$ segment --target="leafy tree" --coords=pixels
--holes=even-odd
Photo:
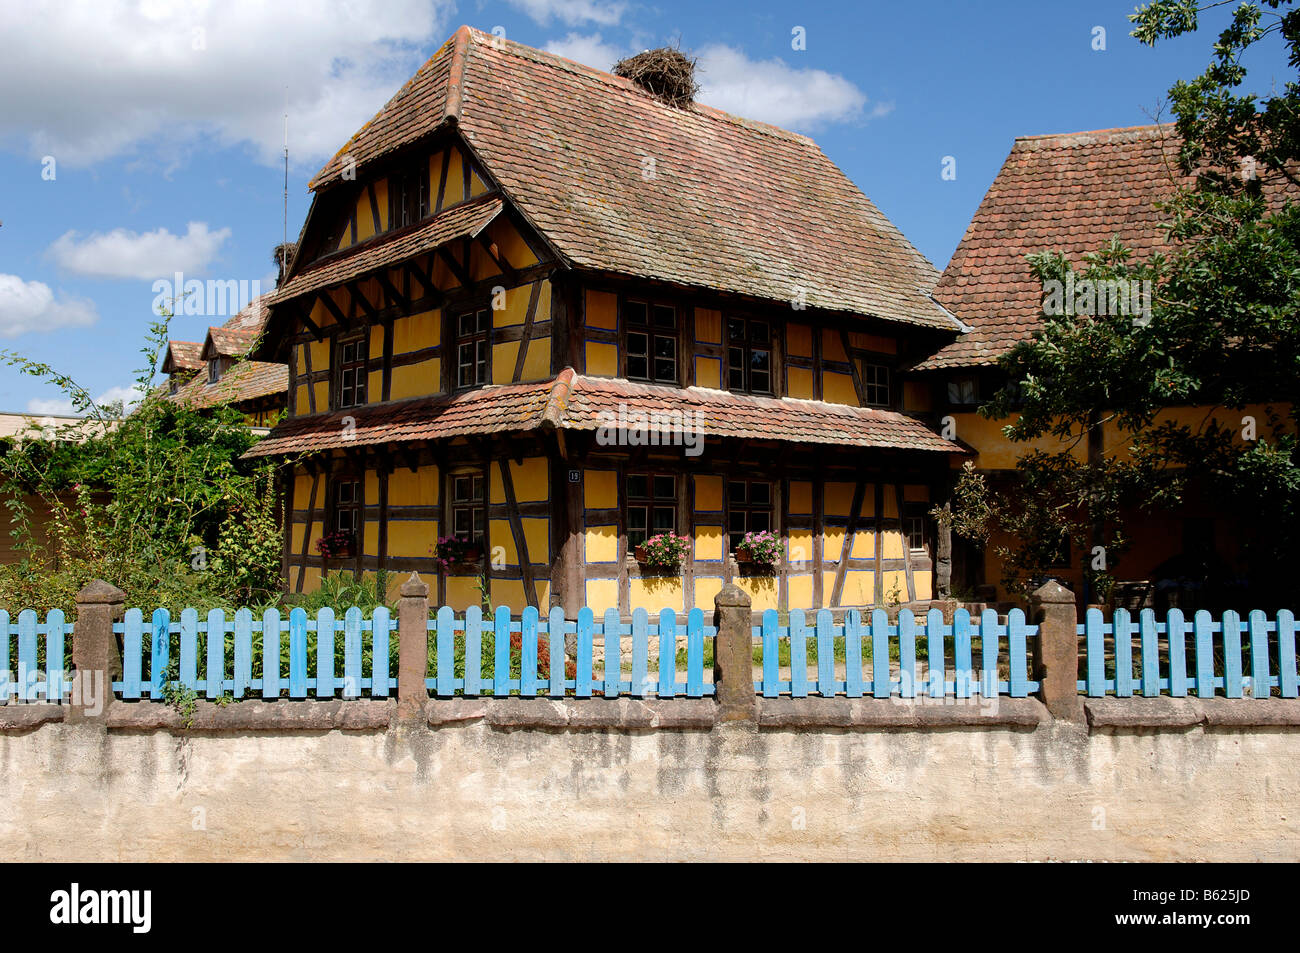
[[[1168,95],[1181,141],[1179,160],[1185,178],[1161,209],[1171,250],[1141,263],[1114,240],[1076,264],[1055,253],[1030,256],[1028,265],[1041,281],[1148,280],[1154,288],[1148,320],[1125,314],[1060,314],[1047,318],[1039,334],[1013,348],[1000,362],[1009,382],[981,409],[987,418],[1021,415],[1003,430],[1015,442],[1054,435],[1065,443],[1062,451],[1022,456],[1017,487],[983,499],[984,533],[999,529],[1019,538],[1007,557],[1008,582],[1023,590],[1048,571],[1059,539],[1105,546],[1108,559],[1100,571],[1093,565],[1091,544],[1081,549],[1085,574],[1102,594],[1127,542],[1121,519],[1126,506],[1178,507],[1199,493],[1214,501],[1250,543],[1251,576],[1262,592],[1276,586],[1300,535],[1300,462],[1294,437],[1300,372],[1300,211],[1288,201],[1300,165],[1300,87],[1293,80],[1264,98],[1247,91],[1243,57],[1271,36],[1285,44],[1290,70],[1300,69],[1300,14],[1291,0],[1240,3],[1214,45],[1212,62],[1201,76],[1174,84]],[[1154,0],[1133,13],[1134,37],[1148,45],[1196,31],[1201,13],[1222,3],[1197,4],[1194,0]],[[1131,459],[1119,461],[1074,452],[1110,424],[1131,434]],[[1181,422],[1162,412],[1174,407],[1211,408],[1200,421]],[[1243,412],[1250,403],[1270,406],[1264,420],[1251,421]]]

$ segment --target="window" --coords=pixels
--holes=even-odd
[[[772,507],[772,483],[761,481],[733,480],[727,483],[730,552],[738,548],[747,532],[765,532],[773,530]]]
[[[662,474],[628,474],[626,485],[626,524],[629,549],[643,543],[651,536],[666,532],[677,532],[677,485],[675,476]]]
[[[890,384],[890,370],[887,365],[864,362],[862,366],[862,379],[866,406],[886,407],[891,405]]]
[[[364,405],[367,401],[368,351],[368,336],[363,336],[351,340],[341,341],[338,347],[338,387],[336,408],[347,408]]]
[[[625,348],[628,379],[676,384],[678,380],[677,357],[678,341],[676,308],[670,305],[654,304],[643,301],[630,300],[623,303],[623,314],[626,333]]]
[[[208,360],[208,384],[214,384],[219,381],[221,373],[220,361],[219,357]]]
[[[452,535],[459,539],[472,542],[482,540],[484,536],[485,520],[484,500],[484,477],[480,474],[463,473],[452,475]]]
[[[429,212],[429,179],[427,162],[421,161],[401,172],[394,174],[390,180],[389,197],[389,227],[396,229],[415,223],[426,217]]]
[[[909,551],[915,555],[928,555],[927,534],[927,523],[926,504],[910,504],[905,504],[903,523],[903,528]]]
[[[355,480],[341,480],[335,483],[335,497],[334,530],[352,534],[354,539],[361,523],[361,510],[362,502],[360,481]]]
[[[728,350],[728,386],[731,391],[771,394],[771,362],[772,358],[770,326],[766,321],[728,317],[727,326]]]
[[[950,405],[959,406],[968,406],[978,404],[979,397],[978,379],[972,375],[950,379],[948,383],[948,401]]]
[[[480,309],[459,315],[457,319],[457,388],[471,387],[487,383],[488,375],[489,336],[491,324],[490,312],[486,309]]]

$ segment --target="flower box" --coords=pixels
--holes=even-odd
[[[670,533],[661,533],[647,539],[644,543],[636,545],[634,552],[637,562],[654,570],[678,570],[690,551],[691,543],[690,538]]]

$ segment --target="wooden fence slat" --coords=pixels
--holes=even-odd
[[[954,644],[954,692],[956,698],[969,698],[971,694],[972,670],[972,638],[969,613],[960,618],[954,613],[952,629]]]
[[[855,609],[845,611],[844,620],[846,668],[846,697],[858,698],[863,696],[862,640],[861,613]],[[772,610],[768,610],[775,617],[776,613]],[[766,620],[766,611],[763,618]]]
[[[1186,662],[1186,625],[1183,614],[1180,609],[1169,609],[1166,618],[1166,635],[1169,647],[1170,694],[1175,697],[1185,697],[1188,689]]]
[[[816,640],[818,657],[817,662],[818,677],[817,692],[823,697],[836,695],[835,680],[834,623],[831,611],[823,608],[816,613]]]
[[[915,621],[912,611],[904,608],[898,615],[898,624],[900,667],[900,695],[904,698],[916,698],[918,687]],[[873,612],[873,631],[875,626]],[[885,658],[889,657],[886,651]]]
[[[692,608],[687,615],[687,656],[686,693],[688,697],[702,697],[704,693],[703,670],[703,612],[698,608]]]
[[[538,689],[538,611],[536,607],[529,606],[524,608],[521,617],[521,681],[520,694],[525,697],[535,697]]]
[[[206,697],[210,699],[221,697],[224,693],[225,665],[225,618],[224,611],[220,609],[211,609],[207,617],[205,682]]]
[[[1104,618],[1100,609],[1090,608],[1086,611],[1084,625],[1085,633],[1086,669],[1087,693],[1090,697],[1103,697],[1106,693],[1104,629]]]
[[[436,615],[435,658],[436,662],[435,683],[435,693],[440,697],[451,697],[454,693],[454,681],[455,619],[453,610],[445,605],[438,608]]]
[[[389,697],[390,686],[391,615],[387,607],[381,606],[374,610],[372,618],[372,682],[371,693],[372,697]]]
[[[632,668],[630,693],[633,697],[642,698],[647,694],[649,642],[648,635],[648,614],[644,608],[636,608],[632,615]]]
[[[1132,631],[1130,615],[1127,609],[1117,608],[1112,615],[1112,624],[1115,660],[1115,693],[1117,697],[1132,697],[1134,682],[1132,675]]]
[[[547,628],[547,639],[550,667],[548,689],[551,697],[564,697],[566,690],[566,647],[565,629],[566,625],[563,607],[551,607]],[[645,661],[643,656],[641,682],[645,682]],[[648,652],[648,642],[644,650]]]
[[[1300,674],[1297,670],[1297,663],[1294,614],[1289,610],[1282,609],[1277,614],[1277,627],[1279,654],[1278,664],[1280,693],[1282,697],[1295,698],[1300,694]]]
[[[482,689],[482,608],[478,605],[471,605],[465,611],[464,661],[464,681],[463,694],[468,697],[480,696]]]
[[[493,695],[501,697],[508,696],[510,692],[511,670],[511,635],[510,631],[511,613],[509,607],[499,606],[496,611],[494,622],[494,682]]]
[[[192,691],[196,691],[198,682],[198,611],[193,608],[186,608],[181,611],[179,642],[179,673],[181,684]]]
[[[1007,619],[1008,652],[1010,673],[1009,680],[1009,693],[1011,697],[1023,698],[1028,696],[1028,673],[1027,628],[1023,611],[1018,608],[1012,608],[1008,614]],[[992,615],[992,625],[997,626],[997,615],[993,610],[985,610],[982,620],[982,628]]]
[[[1195,613],[1193,622],[1195,642],[1196,684],[1198,697],[1206,698],[1214,696],[1214,672],[1212,618],[1207,610],[1199,610]]]
[[[363,675],[362,662],[362,613],[359,607],[353,606],[346,611],[344,619],[344,664],[342,694],[344,698],[359,698],[362,693],[362,679]]]
[[[60,609],[50,609],[46,619],[46,676],[45,695],[48,701],[57,703],[62,700],[67,684],[64,660],[65,620],[64,612]]]
[[[805,616],[803,609],[790,610],[789,640],[790,644],[789,651],[791,670],[791,697],[806,697],[808,693],[807,676]]]
[[[1253,698],[1267,698],[1271,693],[1271,680],[1268,649],[1269,643],[1267,628],[1267,618],[1263,610],[1254,610],[1249,613],[1248,619],[1251,659],[1251,689]]]
[[[326,607],[317,611],[316,690],[316,698],[333,698],[335,693],[334,656],[336,629],[335,615],[332,608]]]
[[[307,698],[308,647],[307,642],[307,616],[303,607],[295,607],[290,611],[289,624],[289,693],[292,698]]]
[[[0,703],[6,702],[14,689],[10,679],[11,665],[11,655],[10,642],[12,633],[11,631],[10,616],[8,611],[0,609]]]
[[[981,653],[981,682],[979,690],[982,697],[997,697],[999,688],[998,658],[1000,649],[1000,634],[997,628],[987,629],[980,625]],[[969,619],[969,613],[964,609],[958,609],[957,613],[966,613]]]
[[[876,698],[889,698],[891,693],[888,622],[888,616],[884,609],[874,609],[871,614],[872,672],[872,695]]]
[[[252,611],[245,607],[236,611],[234,623],[233,695],[236,699],[241,698],[250,691],[252,680]]]
[[[1243,679],[1241,627],[1239,614],[1232,610],[1226,610],[1221,617],[1221,627],[1224,649],[1224,679],[1225,695],[1230,698],[1243,698]]]
[[[281,689],[280,667],[281,659],[281,616],[276,608],[267,608],[263,614],[262,627],[262,699],[275,699],[279,697]],[[184,619],[182,615],[182,659],[184,659]]]
[[[659,636],[659,655],[657,695],[662,698],[676,696],[676,656],[677,652],[676,621],[676,612],[666,608],[660,612],[658,628]],[[588,653],[588,662],[590,674],[590,647]]]
[[[1154,609],[1147,608],[1140,611],[1139,618],[1140,642],[1142,673],[1142,694],[1147,697],[1158,696],[1160,692],[1159,677],[1159,646]]]
[[[143,661],[142,630],[143,626],[141,609],[131,608],[124,613],[123,632],[123,685],[122,698],[127,699],[138,699],[142,697]],[[33,641],[35,636],[35,613],[31,610],[24,610],[19,616],[19,698],[27,698],[24,693],[26,680],[24,673],[23,624],[28,612],[32,613],[31,617]],[[31,659],[35,662],[34,641]]]
[[[590,698],[593,692],[594,614],[590,608],[584,606],[579,609],[576,628],[575,695],[582,698]],[[662,680],[664,644],[661,633],[660,656],[660,695],[663,696]]]
[[[761,654],[762,664],[761,691],[764,697],[778,697],[779,693],[780,670],[779,659],[780,635],[779,615],[776,610],[768,609],[762,613],[760,621]]]
[[[604,676],[603,691],[606,698],[618,697],[620,692],[621,670],[621,640],[619,615],[617,610],[610,608],[604,614],[602,629],[604,643]]]
[[[927,614],[926,620],[927,642],[929,657],[927,665],[929,673],[929,696],[935,698],[942,698],[946,695],[945,630],[942,613],[939,609],[931,609]]]

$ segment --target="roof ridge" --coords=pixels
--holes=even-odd
[[[1122,134],[1154,133],[1158,131],[1174,131],[1176,124],[1171,122],[1120,127],[1113,127],[1089,130],[1082,130],[1067,132],[1024,135],[1016,136],[1014,142],[1019,143],[1052,140],[1066,140],[1077,137],[1095,137]]]

